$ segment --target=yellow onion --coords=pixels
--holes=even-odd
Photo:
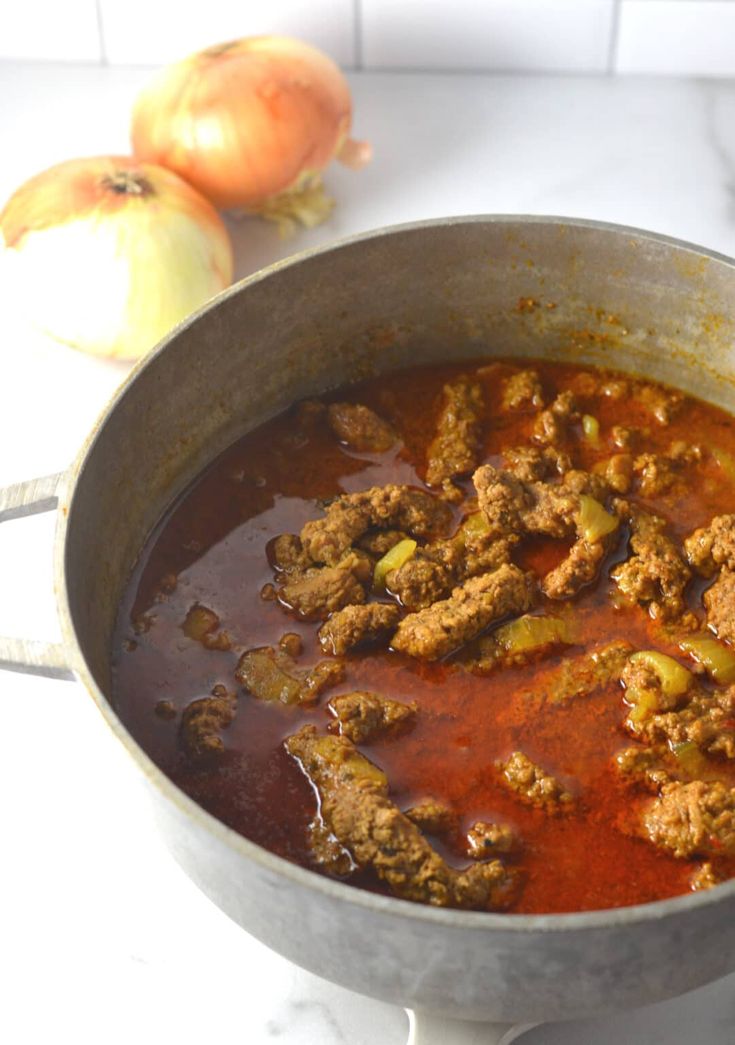
[[[350,89],[338,66],[322,52],[302,42],[281,36],[262,36],[237,40],[205,49],[161,70],[136,100],[132,123],[132,144],[135,155],[175,170],[219,207],[259,213],[284,225],[298,221],[309,227],[324,219],[333,205],[321,187],[321,173],[334,157],[355,169],[370,160],[370,146],[349,139],[352,110]]]
[[[18,189],[0,214],[2,280],[33,324],[61,342],[94,354],[131,360],[144,354],[179,321],[232,281],[232,250],[227,230],[211,204],[177,175],[158,166],[122,157],[95,157],[67,161],[40,173]]]

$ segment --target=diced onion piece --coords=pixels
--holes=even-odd
[[[697,744],[692,741],[686,741],[672,746],[672,752],[680,765],[685,771],[693,777],[698,777],[701,773],[706,761],[704,756]]]
[[[389,550],[375,565],[373,582],[375,590],[381,590],[385,588],[385,581],[388,573],[401,567],[412,558],[417,546],[417,542],[409,537],[400,541]]]
[[[216,613],[203,605],[195,603],[188,611],[182,627],[183,632],[189,638],[201,642],[209,635],[218,629],[220,621]]]
[[[568,622],[556,617],[524,615],[503,625],[494,632],[493,639],[507,652],[513,654],[535,649],[554,643],[572,644],[573,640]]]
[[[592,415],[586,414],[582,416],[582,426],[584,437],[595,446],[599,443],[599,438],[600,428],[599,421]]]
[[[634,653],[630,658],[631,663],[642,663],[654,671],[660,682],[663,694],[669,698],[675,698],[686,692],[691,684],[693,677],[690,671],[673,658],[658,651],[647,650]]]
[[[469,533],[479,535],[490,532],[490,525],[485,513],[480,510],[469,515],[462,524],[461,530]]]
[[[579,495],[580,507],[577,517],[577,525],[580,536],[590,543],[594,543],[615,530],[618,526],[618,519],[606,511],[604,507],[594,498],[588,495],[583,494]]]
[[[680,641],[680,648],[691,655],[696,661],[702,665],[717,683],[728,684],[735,682],[735,652],[714,637],[704,636],[697,636]]]
[[[632,702],[632,706],[628,716],[629,721],[635,726],[642,724],[647,718],[658,711],[658,705],[656,696],[653,692],[645,690],[635,690],[630,686],[626,691],[626,699]]]
[[[711,448],[712,455],[729,480],[735,480],[735,457],[723,449],[715,446]]]

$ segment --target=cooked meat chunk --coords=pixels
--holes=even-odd
[[[390,484],[382,487],[374,487],[357,493],[343,495],[330,504],[324,518],[307,522],[300,533],[303,547],[314,562],[334,565],[342,559],[354,542],[372,528],[397,529],[422,538],[441,535],[451,520],[451,510],[442,500],[416,488]]]
[[[556,538],[562,538],[570,536],[576,532],[580,502],[578,494],[567,490],[565,486],[553,486],[542,483],[532,484],[533,504],[521,514],[523,528],[527,533],[547,535]]]
[[[173,720],[177,715],[177,709],[173,702],[169,700],[159,700],[154,707],[155,714],[159,717],[165,720]]]
[[[714,517],[708,526],[697,529],[684,541],[684,548],[689,563],[703,576],[712,576],[721,565],[735,572],[735,515],[729,514]]]
[[[687,444],[681,441],[675,441],[671,446],[667,454],[645,453],[638,456],[635,460],[633,469],[639,481],[639,491],[645,497],[654,497],[667,493],[680,482],[683,468],[701,459],[702,452],[700,447]]]
[[[691,574],[673,542],[664,532],[666,524],[663,519],[639,510],[626,501],[616,500],[615,509],[619,517],[629,520],[631,528],[630,548],[634,555],[614,569],[611,575],[623,595],[630,600],[648,606],[650,616],[664,620],[670,620],[682,615],[685,609],[683,594]]]
[[[595,580],[606,551],[605,546],[602,542],[589,542],[581,538],[573,546],[568,556],[554,569],[545,575],[541,587],[547,597],[558,599],[569,598],[578,593],[581,588]]]
[[[426,481],[429,486],[441,486],[444,481],[468,474],[477,466],[482,445],[481,419],[484,405],[481,384],[464,377],[443,386],[444,402],[438,418],[436,434],[428,448],[427,459]]]
[[[690,887],[692,891],[697,891],[709,889],[721,883],[723,879],[714,869],[710,862],[704,862],[696,868],[690,878]]]
[[[586,494],[601,502],[610,494],[610,486],[603,474],[597,473],[592,473],[576,469],[571,469],[564,474],[560,488],[565,494]]]
[[[735,790],[718,781],[708,782],[696,780],[688,783],[674,782],[664,785],[659,797],[652,800],[643,813],[643,829],[648,838],[658,847],[672,853],[675,857],[686,858],[695,855],[735,855]]]
[[[493,572],[470,579],[453,590],[452,595],[416,613],[409,614],[400,623],[391,644],[396,649],[423,660],[436,660],[448,654],[479,634],[493,621],[508,615],[524,612],[531,607],[534,592],[533,576],[512,565],[504,565]]]
[[[708,625],[713,628],[719,638],[731,641],[735,641],[735,573],[729,569],[723,568],[714,584],[704,593],[703,600],[707,615]]]
[[[429,844],[421,832],[388,798],[388,786],[384,774],[363,756],[346,737],[319,736],[313,726],[306,726],[285,741],[288,754],[296,759],[319,793],[323,821],[339,843],[347,849],[358,867],[372,869],[398,897],[441,906],[488,910],[506,907],[515,892],[515,877],[498,861],[476,864],[464,871],[452,869]]]
[[[331,875],[341,877],[347,876],[356,869],[356,865],[347,849],[339,843],[329,827],[325,823],[318,812],[308,827],[308,842],[311,857],[315,863]]]
[[[287,574],[278,591],[279,600],[300,617],[307,620],[324,619],[345,606],[364,603],[366,598],[365,586],[370,579],[371,573],[370,563],[366,556],[351,551],[337,566],[314,567],[303,572]]]
[[[544,406],[543,390],[538,373],[531,369],[523,369],[512,375],[505,381],[502,398],[502,407],[506,410],[531,409],[540,409]]]
[[[491,534],[496,537],[502,537],[522,532],[521,516],[534,503],[528,485],[506,471],[501,471],[490,465],[483,465],[473,474],[473,482],[477,491],[479,506],[486,516]]]
[[[402,566],[388,573],[386,580],[388,589],[398,597],[405,608],[412,611],[422,609],[447,596],[456,585],[472,577],[495,570],[500,566],[510,562],[511,550],[516,538],[494,539],[485,532],[478,532],[468,527],[459,531],[452,539],[435,542],[417,550],[413,556]]]
[[[599,394],[613,400],[620,400],[627,397],[630,391],[629,383],[625,379],[617,378],[611,378],[602,383],[599,389]]]
[[[269,544],[268,551],[270,561],[274,569],[279,572],[291,573],[296,572],[303,572],[315,565],[304,549],[298,535],[286,533],[278,536]]]
[[[345,670],[338,661],[321,661],[309,670],[297,669],[289,655],[282,650],[269,647],[261,647],[247,651],[241,656],[235,674],[236,679],[252,696],[260,700],[293,704],[312,704],[322,691],[341,681]]]
[[[614,425],[611,430],[611,435],[614,445],[622,450],[629,450],[633,447],[637,440],[637,434],[635,430],[621,425]]]
[[[208,650],[228,651],[231,647],[231,641],[227,631],[220,631],[220,619],[216,613],[208,607],[195,603],[188,611],[185,620],[181,626],[184,633],[187,637],[202,644]]]
[[[498,854],[506,854],[514,851],[518,844],[514,831],[508,826],[482,821],[476,821],[467,832],[467,855],[475,859],[486,859]]]
[[[318,633],[320,643],[325,652],[341,655],[358,645],[384,638],[395,629],[400,619],[400,609],[393,604],[371,603],[364,605],[349,605],[335,612],[320,628]]]
[[[445,597],[454,585],[454,574],[446,564],[434,561],[423,554],[415,554],[411,559],[398,569],[390,572],[386,578],[388,589],[399,598],[402,605],[410,611],[422,609]]]
[[[608,487],[617,493],[623,494],[628,492],[632,483],[633,469],[633,457],[627,453],[618,453],[596,467],[596,471],[605,481]]]
[[[546,445],[555,445],[563,441],[566,436],[569,425],[578,420],[580,416],[578,406],[573,391],[564,391],[557,396],[550,406],[539,414],[534,425],[533,434],[534,441]]]
[[[450,834],[456,830],[458,825],[458,818],[455,812],[446,805],[428,797],[404,812],[405,816],[424,832],[440,836]]]
[[[334,714],[339,733],[347,737],[356,744],[366,742],[399,726],[408,725],[415,717],[417,709],[415,704],[405,704],[371,692],[363,691],[356,691],[333,697],[329,703],[329,709]]]
[[[292,658],[298,657],[303,651],[303,641],[300,635],[292,631],[281,636],[278,643],[280,649]]]
[[[622,750],[617,753],[614,760],[615,766],[620,774],[634,783],[638,784],[647,789],[657,793],[663,785],[671,781],[671,774],[663,763],[662,755],[656,750],[636,745]]]
[[[581,656],[564,660],[557,669],[540,680],[534,690],[523,694],[524,701],[531,706],[561,703],[581,697],[587,696],[604,686],[613,683],[617,684],[624,666],[633,649],[630,643],[621,640],[617,640]]]
[[[225,686],[218,684],[213,687],[211,695],[193,701],[183,711],[180,728],[182,742],[188,754],[198,760],[218,755],[224,751],[224,744],[221,734],[233,721],[236,713],[237,705],[236,697],[227,691]]]
[[[539,448],[532,446],[521,446],[502,451],[506,466],[506,470],[518,479],[527,483],[544,480],[554,475],[561,475],[571,469],[571,461],[567,454],[552,447]]]
[[[651,715],[635,725],[635,734],[651,743],[668,742],[672,749],[687,742],[695,743],[698,748],[711,754],[721,755],[729,759],[735,758],[735,688],[731,687],[726,690],[710,693],[694,688],[688,701],[680,708]]]
[[[556,779],[534,763],[522,751],[514,751],[506,762],[499,762],[497,767],[501,769],[504,783],[519,796],[524,803],[531,805],[550,813],[557,813],[570,808],[574,798]]]
[[[651,414],[660,425],[664,426],[668,425],[681,408],[683,401],[683,394],[654,384],[642,383],[635,386],[634,391],[634,396]]]
[[[367,406],[343,402],[329,405],[327,416],[330,427],[339,440],[354,450],[368,452],[385,452],[393,446],[397,439],[395,431],[390,424],[381,418]]]
[[[357,544],[360,549],[379,559],[389,551],[396,545],[407,538],[407,533],[397,530],[379,530],[371,532],[360,538]]]

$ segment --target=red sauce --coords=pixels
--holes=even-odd
[[[311,710],[263,703],[240,692],[236,719],[225,732],[226,752],[217,762],[199,766],[188,759],[179,744],[178,719],[164,721],[153,711],[159,700],[169,700],[180,711],[220,682],[233,689],[235,664],[244,649],[275,644],[284,632],[297,631],[304,639],[303,665],[321,659],[315,625],[292,620],[278,603],[261,598],[261,588],[273,579],[264,548],[275,534],[298,531],[306,520],[320,516],[317,500],[391,481],[419,485],[444,381],[470,369],[468,365],[421,368],[370,380],[331,397],[365,403],[394,424],[403,437],[403,447],[381,455],[351,453],[324,428],[304,436],[290,411],[249,434],[223,454],[173,506],[146,544],[121,606],[114,650],[116,703],[122,719],[159,767],[202,806],[251,840],[308,867],[307,826],[316,808],[311,784],[283,749],[282,740],[308,721],[325,728],[329,695],[366,688],[397,699],[417,701],[420,711],[413,731],[376,740],[363,751],[388,774],[392,797],[402,809],[428,796],[450,803],[467,829],[477,818],[510,823],[522,837],[525,885],[512,911],[530,913],[598,909],[650,901],[685,892],[696,861],[675,860],[633,833],[636,810],[646,798],[623,784],[611,764],[614,753],[631,742],[620,725],[626,713],[619,684],[557,706],[539,707],[527,694],[566,658],[582,654],[582,644],[539,662],[478,677],[443,663],[426,665],[385,649],[348,656],[345,679]],[[645,430],[645,451],[663,451],[677,438],[735,453],[735,420],[718,409],[689,398],[669,426],[659,426],[645,407],[628,397],[593,402],[603,438],[596,449],[575,430],[568,443],[577,467],[586,468],[615,451],[608,435],[613,424]],[[608,575],[611,564],[626,556],[624,532],[603,568],[599,584],[582,592],[574,602],[585,644],[592,645],[617,638],[682,657],[641,607],[616,608]],[[735,482],[707,455],[688,490],[640,503],[668,519],[672,535],[678,540],[719,513],[735,512]],[[552,816],[524,806],[499,784],[494,762],[518,748],[564,782],[581,799],[575,815]],[[500,363],[483,377],[487,407],[485,459],[497,464],[501,448],[528,442],[534,415],[499,411],[499,379],[512,368]],[[209,651],[184,636],[180,625],[195,601],[214,609],[237,645],[231,652]],[[515,561],[542,574],[557,564],[567,549],[558,541],[527,541]],[[585,368],[536,362],[548,394],[568,387]],[[437,849],[455,866],[466,866],[468,859],[432,838]],[[701,584],[691,584],[690,605],[701,614]],[[719,777],[735,784],[735,771],[722,761],[716,766]],[[351,881],[374,890],[384,888],[364,873]],[[179,578],[172,593],[160,589],[169,573]],[[735,876],[735,861],[721,862],[721,871]],[[148,630],[133,629],[143,617]]]

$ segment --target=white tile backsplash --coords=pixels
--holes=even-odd
[[[206,46],[245,36],[274,33],[298,37],[322,49],[344,67],[355,65],[354,36],[354,0],[219,0],[206,0],[202,3],[188,4],[179,0],[99,0],[106,56],[109,63],[143,64],[159,64],[175,60]]]
[[[39,59],[100,62],[101,52],[96,0],[0,0],[0,58]]]
[[[615,58],[615,71],[625,73],[643,73],[706,76],[735,76],[735,3],[731,0],[622,0],[620,9],[617,46]]]
[[[363,65],[367,68],[446,69],[605,72],[608,66],[615,0],[361,0]]]

